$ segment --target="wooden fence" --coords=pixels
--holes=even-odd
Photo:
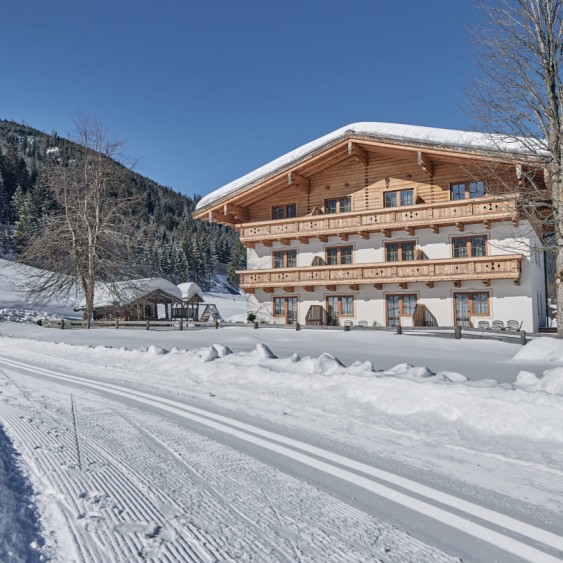
[[[351,325],[337,326],[308,326],[297,323],[284,325],[280,324],[266,324],[255,321],[251,323],[230,323],[217,321],[213,323],[189,323],[183,320],[165,321],[127,321],[96,321],[91,323],[91,329],[102,328],[128,328],[150,330],[175,330],[184,331],[232,327],[259,329],[268,329],[272,328],[290,330],[332,330],[355,331],[378,331],[417,336],[432,336],[442,338],[465,339],[485,339],[525,345],[530,339],[530,335],[524,331],[499,331],[488,329],[465,328],[459,327],[418,327],[356,326]],[[48,328],[69,329],[85,328],[82,320],[74,319],[67,319],[57,320],[43,319],[39,324]]]

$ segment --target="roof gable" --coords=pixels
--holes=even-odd
[[[308,159],[348,140],[376,140],[399,146],[420,148],[427,147],[460,153],[481,154],[486,153],[499,156],[509,154],[517,155],[532,154],[531,147],[535,145],[541,151],[541,143],[533,139],[511,139],[506,136],[408,125],[372,122],[363,122],[348,125],[306,144],[231,182],[202,198],[197,206],[196,210],[203,210],[231,196],[239,193],[284,172]]]

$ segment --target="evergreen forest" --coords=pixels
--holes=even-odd
[[[194,281],[206,291],[212,288],[218,275],[225,275],[234,291],[238,286],[237,269],[244,267],[246,253],[235,232],[228,227],[192,219],[192,213],[200,197],[189,198],[128,169],[125,189],[130,194],[140,197],[135,209],[135,222],[137,237],[138,258],[147,276],[160,276],[175,283]],[[47,134],[22,124],[0,119],[0,251],[3,256],[17,261],[34,229],[51,207],[49,192],[44,189],[41,176],[48,160],[63,151],[72,149],[72,142],[54,133]]]

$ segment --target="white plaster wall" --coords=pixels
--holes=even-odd
[[[355,295],[355,314],[350,319],[355,323],[363,319],[371,325],[375,321],[380,324],[386,324],[385,294],[417,294],[418,302],[425,305],[436,318],[439,326],[452,326],[454,322],[454,292],[485,291],[490,293],[490,317],[474,317],[474,326],[480,320],[519,320],[524,330],[536,332],[545,322],[545,289],[543,255],[532,250],[540,245],[537,237],[528,224],[521,222],[516,230],[510,223],[493,223],[490,230],[486,230],[481,223],[465,226],[464,232],[460,232],[454,227],[442,228],[437,235],[429,229],[418,229],[415,236],[409,236],[403,231],[394,231],[391,237],[384,239],[383,234],[372,234],[368,241],[358,236],[350,236],[349,241],[343,242],[337,237],[330,237],[328,243],[323,243],[312,237],[307,245],[300,245],[298,241],[292,241],[290,247],[275,242],[271,248],[258,244],[248,251],[248,269],[267,269],[272,267],[272,251],[294,248],[298,249],[297,263],[300,268],[310,266],[315,256],[325,257],[325,247],[337,245],[353,245],[355,263],[379,263],[385,261],[384,242],[389,241],[416,240],[417,248],[421,249],[429,259],[452,258],[452,237],[476,234],[488,235],[488,254],[492,256],[515,253],[524,254],[520,286],[509,280],[492,281],[491,286],[486,288],[480,281],[462,282],[461,288],[454,288],[452,283],[436,281],[433,288],[428,288],[423,284],[410,284],[406,291],[393,284],[385,285],[383,291],[377,290],[372,286],[361,285],[359,291],[351,291],[349,286],[339,286],[336,292],[328,292],[324,286],[317,286],[313,292],[306,292],[302,289],[296,288],[294,293],[288,294],[278,287],[273,294],[258,289],[249,300],[249,311],[255,312],[261,321],[283,323],[283,319],[272,317],[273,296],[298,296],[298,321],[304,325],[307,311],[311,305],[326,305],[326,295],[342,294]]]

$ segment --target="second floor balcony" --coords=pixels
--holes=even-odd
[[[269,246],[275,241],[287,242],[292,239],[298,239],[305,243],[311,238],[316,237],[322,240],[329,236],[338,236],[346,240],[349,235],[359,235],[367,239],[371,233],[382,233],[388,237],[392,231],[404,230],[412,235],[416,229],[429,228],[438,233],[441,227],[455,226],[462,232],[465,224],[482,223],[489,229],[492,222],[509,221],[516,225],[518,218],[516,198],[512,196],[502,197],[487,196],[483,198],[414,205],[406,207],[394,207],[372,210],[332,214],[310,215],[286,219],[244,223],[239,228],[241,241],[246,245],[251,247],[257,243],[263,243]]]
[[[394,284],[405,285],[411,283],[424,283],[431,287],[435,282],[452,282],[456,285],[460,285],[462,281],[482,281],[486,287],[493,280],[512,280],[516,285],[520,282],[522,255],[518,254],[507,255],[429,260],[417,260],[402,262],[387,262],[383,263],[274,269],[252,270],[239,271],[241,288],[251,291],[261,287],[267,291],[277,287],[292,290],[296,287],[303,287],[309,289],[322,285],[327,286],[371,284],[380,289],[385,284]]]

